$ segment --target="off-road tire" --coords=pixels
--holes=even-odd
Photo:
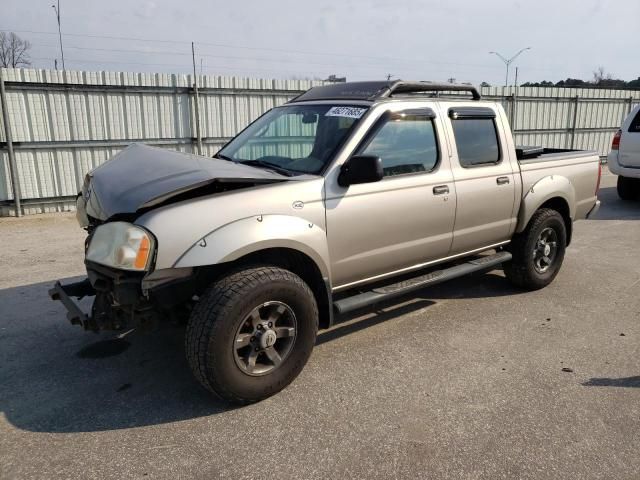
[[[266,398],[282,390],[296,378],[306,363],[314,346],[318,328],[318,309],[313,293],[302,279],[290,271],[271,266],[254,266],[233,272],[215,281],[201,297],[190,317],[185,334],[185,349],[188,362],[197,380],[206,388],[227,402],[237,404],[249,404]],[[297,332],[291,351],[278,368],[262,376],[251,376],[242,371],[234,358],[234,345],[236,333],[247,315],[259,304],[271,301],[283,302],[290,306],[296,316]]]
[[[640,198],[640,179],[618,176],[617,183],[617,191],[619,196],[622,200],[626,200],[631,201]]]
[[[527,290],[537,290],[543,288],[552,282],[560,270],[564,258],[566,247],[566,227],[562,216],[553,209],[544,208],[535,212],[524,231],[515,235],[507,248],[513,255],[512,260],[504,264],[504,271],[506,276],[514,285]],[[536,268],[534,262],[534,251],[541,233],[551,227],[557,234],[557,248],[554,260],[545,273],[540,273]]]

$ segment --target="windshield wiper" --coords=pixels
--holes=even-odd
[[[286,176],[293,176],[294,174],[292,171],[278,165],[268,162],[261,160],[248,160],[240,162],[240,163],[251,166],[268,168],[282,174]]]
[[[213,155],[213,158],[215,158],[233,162],[235,162],[236,161],[232,158],[223,154],[222,154],[217,153]]]

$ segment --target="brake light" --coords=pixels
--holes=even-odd
[[[622,130],[618,130],[614,136],[612,142],[611,149],[614,150],[619,150],[620,141],[622,132]]]
[[[599,169],[598,170],[597,184],[596,185],[595,194],[597,197],[597,193],[598,194],[601,182],[602,170],[602,164],[600,161],[598,164]]]

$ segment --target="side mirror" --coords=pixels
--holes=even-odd
[[[371,183],[382,180],[384,175],[381,158],[376,156],[364,155],[358,155],[350,158],[342,165],[338,180],[338,184],[344,188],[352,184]]]

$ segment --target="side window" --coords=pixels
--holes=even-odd
[[[638,110],[638,111],[634,118],[629,127],[628,132],[633,133],[640,133],[640,110]]]
[[[437,164],[439,155],[435,130],[432,117],[420,115],[392,115],[377,130],[373,137],[359,153],[363,155],[372,155],[379,156],[382,160],[385,177],[420,172],[427,172],[433,170]]]
[[[494,165],[500,161],[500,151],[495,123],[493,118],[458,118],[451,120],[460,164],[464,167],[469,167],[485,165]]]

